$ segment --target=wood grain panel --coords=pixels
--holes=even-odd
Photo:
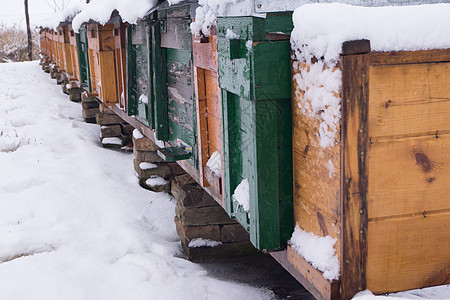
[[[222,119],[222,111],[220,97],[220,93],[218,80],[216,71],[205,70],[206,97],[207,103],[207,108],[208,114],[213,116],[219,119]]]
[[[367,288],[376,293],[384,293],[402,290],[414,289],[423,287],[450,283],[450,236],[450,212],[429,215],[400,218],[373,222],[369,222],[368,231],[367,283]]]
[[[205,70],[201,68],[196,67],[194,72],[195,78],[196,100],[197,128],[199,140],[199,164],[201,167],[199,168],[200,178],[200,184],[203,186],[209,186],[204,173],[204,166],[205,166],[209,156],[208,133],[207,113],[206,102]]]
[[[388,140],[384,142],[375,142],[369,146],[368,162],[369,166],[368,207],[369,219],[427,212],[450,209],[450,134],[438,136],[428,136]]]
[[[450,123],[448,119],[450,112],[450,63],[428,63],[423,64],[389,65],[370,67],[369,106],[370,113],[369,132],[370,137],[416,135],[439,131],[450,130]]]
[[[115,66],[114,51],[99,51],[98,54],[100,75],[100,79],[101,85],[99,94],[102,102],[109,106],[118,103],[118,98],[117,91]]]

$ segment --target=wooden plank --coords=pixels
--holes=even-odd
[[[383,136],[413,136],[432,132],[450,130],[450,124],[447,119],[450,114],[450,63],[425,63],[419,64],[393,65],[370,67],[369,74],[370,79],[369,94],[370,99],[369,104],[370,115],[369,126],[369,135],[373,138]]]
[[[222,119],[222,110],[220,98],[220,92],[217,73],[213,71],[209,70],[205,70],[205,79],[206,91],[207,109],[208,115],[214,116],[218,119]]]
[[[166,24],[166,32],[161,33],[161,47],[166,48],[189,50],[193,49],[192,48],[192,38],[189,32],[189,20],[187,19],[169,18],[164,21]]]
[[[195,67],[194,70],[194,77],[196,100],[197,129],[197,133],[199,146],[198,152],[199,162],[200,183],[201,187],[209,186],[204,173],[204,170],[209,154],[207,118],[205,86],[205,75],[204,69]]]
[[[293,132],[292,141],[293,145],[294,201],[294,217],[296,222],[302,229],[320,236],[324,236],[329,235],[335,238],[340,238],[340,213],[341,209],[340,204],[340,147],[339,143],[329,149],[325,149],[320,146],[318,137],[319,133],[320,121],[313,117],[303,115],[298,105],[299,101],[310,101],[304,98],[305,93],[294,79],[292,89],[292,98]],[[297,68],[292,70],[294,75],[300,73],[300,68]],[[340,253],[339,241],[336,246],[339,257]]]
[[[99,63],[100,79],[101,85],[98,86],[100,98],[102,102],[109,106],[119,102],[118,99],[115,73],[115,66],[114,51],[99,51],[98,54]]]
[[[323,277],[323,273],[316,269],[302,257],[300,256],[288,245],[286,252],[288,262],[293,265],[295,269],[299,274],[295,278],[299,280],[306,289],[317,299],[331,300],[340,299],[339,290],[339,281],[329,281]],[[303,277],[304,279],[300,278]]]
[[[450,146],[450,134],[438,136],[429,136],[389,140],[385,142],[375,142],[369,146],[368,161],[369,168],[368,205],[369,219],[391,217],[450,209],[450,155],[448,150]]]
[[[351,55],[369,53],[371,50],[370,41],[368,40],[363,40],[365,39],[361,40],[347,41],[342,44],[341,56],[342,55]]]
[[[376,65],[397,64],[413,64],[422,63],[441,62],[450,61],[450,49],[445,49],[443,50],[434,50],[412,51],[401,51],[397,52],[393,51],[389,52],[370,53],[370,64],[374,66]]]
[[[342,110],[342,145],[341,162],[342,166],[341,173],[342,206],[341,223],[342,228],[341,259],[341,295],[343,300],[350,299],[358,292],[366,289],[366,270],[367,244],[367,209],[366,204],[367,178],[366,159],[367,155],[368,81],[368,57],[366,53],[361,55],[342,56],[342,92],[341,97],[343,105]]]
[[[445,284],[450,283],[450,237],[450,211],[442,213],[392,219],[374,222],[369,222],[367,270],[367,288],[376,293],[385,293]]]
[[[212,35],[208,37],[208,42],[202,42],[200,38],[193,37],[193,53],[194,65],[201,68],[217,72],[218,70],[217,44],[217,35]]]

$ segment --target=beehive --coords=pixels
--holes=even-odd
[[[73,76],[73,69],[72,58],[70,50],[70,43],[68,25],[67,23],[60,23],[57,29],[58,37],[59,53],[60,51],[59,58],[59,65],[62,71],[65,71],[69,78]]]
[[[114,24],[108,23],[104,25],[96,24],[87,24],[87,31],[89,54],[90,79],[92,92],[97,94],[97,97],[105,104],[109,106],[118,103],[117,87],[115,65],[115,40],[113,34]]]
[[[340,263],[341,275],[340,282],[330,282],[325,279],[289,247],[288,252],[289,260],[313,287],[312,291],[318,299],[350,299],[358,291],[368,289],[375,293],[385,293],[449,283],[450,228],[450,198],[449,171],[450,159],[447,149],[449,141],[447,119],[450,109],[450,50],[438,50],[407,52],[371,52],[369,41],[344,42],[338,68],[342,73],[342,86],[338,94],[342,101],[341,130],[334,145],[324,148],[320,146],[319,135],[320,121],[313,116],[303,113],[297,103],[310,101],[300,87],[298,81],[293,80],[294,206],[295,223],[303,229],[319,236],[329,235],[337,240],[335,247]],[[293,76],[302,73],[302,62],[294,62]]]
[[[291,124],[290,52],[289,35],[292,28],[292,19],[289,13],[268,14],[267,18],[245,17],[230,17],[218,18],[217,39],[218,51],[219,83],[221,90],[223,125],[224,196],[226,209],[230,216],[235,217],[250,233],[250,239],[254,246],[260,249],[278,249],[284,246],[292,231],[292,169]],[[249,210],[245,208],[232,198],[239,184],[248,180],[249,192]]]
[[[199,173],[200,184],[211,192],[223,207],[225,206],[222,189],[223,185],[223,167],[219,175],[207,166],[208,161],[215,152],[220,153],[220,161],[222,161],[223,153],[222,105],[218,80],[217,41],[217,36],[214,27],[211,31],[211,35],[207,37],[203,36],[193,36],[193,57],[196,94],[197,124],[197,132],[199,147]],[[224,162],[221,162],[222,167]]]

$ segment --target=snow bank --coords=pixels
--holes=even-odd
[[[316,236],[312,233],[304,231],[297,224],[291,238],[288,242],[296,253],[300,255],[315,268],[323,272],[323,277],[328,280],[335,280],[339,278],[340,267],[338,258],[334,246],[337,240],[329,236],[323,237]]]
[[[210,277],[202,267],[184,259],[174,223],[176,201],[167,194],[148,191],[139,186],[139,180],[133,172],[133,154],[103,149],[98,142],[100,126],[85,123],[81,113],[80,104],[69,101],[59,86],[42,71],[37,62],[0,64],[0,131],[22,143],[15,143],[15,151],[0,151],[0,299],[16,300],[27,299],[39,300],[60,299],[69,300],[92,299],[104,300],[193,299],[237,299],[271,299],[271,293],[264,289],[259,289]],[[6,144],[3,133],[0,137],[0,144]]]
[[[92,0],[83,11],[82,11],[73,19],[72,24],[74,30],[78,31],[82,24],[91,20],[104,24],[109,20],[113,11],[115,10],[119,11],[121,17],[124,22],[135,24],[138,19],[142,17],[157,4],[158,0]]]
[[[241,182],[236,188],[232,196],[233,200],[237,202],[244,210],[248,212],[250,208],[250,198],[249,183],[247,178],[246,178],[241,181]]]
[[[364,7],[333,3],[327,4],[310,4],[304,5],[295,10],[293,15],[294,29],[291,36],[291,45],[296,61],[293,66],[301,72],[293,77],[300,89],[295,91],[302,100],[297,103],[303,114],[318,119],[320,123],[319,135],[321,147],[325,148],[333,146],[338,138],[341,102],[339,95],[342,74],[336,67],[338,63],[343,42],[362,39],[370,39],[372,51],[422,50],[450,48],[450,4],[440,4],[413,6],[389,7]],[[320,59],[316,64],[310,64],[313,58]],[[304,96],[300,97],[303,92]]]
[[[215,247],[223,244],[221,243],[223,242],[210,240],[209,239],[197,238],[193,238],[189,243],[188,247],[192,248],[203,247]]]
[[[215,151],[211,156],[206,165],[211,171],[219,177],[222,177],[222,160],[221,155],[219,151]]]

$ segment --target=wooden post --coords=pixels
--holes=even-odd
[[[28,6],[28,0],[24,0],[25,10],[26,23],[27,29],[28,51],[28,57],[31,62],[32,59],[32,43],[31,34],[29,17]]]

